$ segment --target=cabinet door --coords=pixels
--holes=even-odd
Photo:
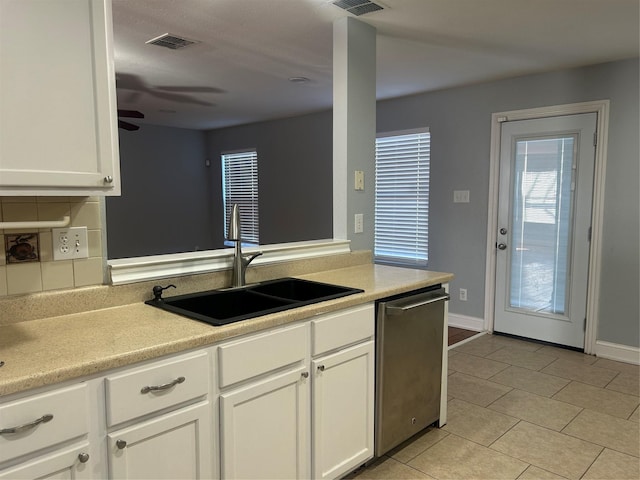
[[[338,478],[371,458],[374,450],[374,342],[370,341],[312,361],[313,383],[312,421],[313,439],[312,463],[314,479]]]
[[[309,375],[306,367],[302,367],[266,379],[220,396],[220,403],[222,479],[262,479],[309,478],[308,458],[310,453],[308,435]]]
[[[108,435],[108,443],[110,463],[110,477],[116,479],[203,479],[212,477],[212,444],[210,403],[204,402],[116,431]]]
[[[87,453],[89,445],[85,443],[66,449],[60,449],[31,461],[24,463],[19,466],[0,471],[0,479],[14,480],[21,479],[72,479],[81,480],[91,478],[91,470],[90,465],[92,460]]]
[[[111,0],[1,0],[0,5],[0,130],[0,194],[119,194],[117,115],[112,49]]]

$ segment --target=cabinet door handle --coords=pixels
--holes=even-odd
[[[306,379],[307,378],[309,377],[309,372],[305,372],[307,371],[301,373],[301,377]]]
[[[127,442],[123,440],[120,439],[116,441],[116,447],[119,449],[123,449],[127,446]]]
[[[78,459],[80,463],[87,463],[90,457],[88,453],[83,452],[78,455]]]
[[[144,394],[154,391],[161,391],[169,389],[175,386],[175,385],[183,383],[185,381],[185,377],[180,376],[171,382],[162,385],[154,386],[146,386],[141,389],[141,393]]]
[[[321,372],[325,371],[325,366],[323,365],[319,365],[317,368],[318,371]]]
[[[41,417],[29,423],[14,427],[2,429],[0,429],[0,434],[14,434],[23,432],[34,428],[40,424],[50,422],[53,418],[53,414],[46,414]]]
[[[104,182],[108,184],[113,183],[113,177],[108,175],[104,177]]]

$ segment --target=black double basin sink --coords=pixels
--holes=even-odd
[[[238,288],[207,291],[202,292],[146,301],[145,303],[159,308],[216,326],[220,326],[264,315],[283,311],[349,295],[363,292],[363,290],[354,288],[294,278],[282,278]]]

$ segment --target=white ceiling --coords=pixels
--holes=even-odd
[[[330,108],[332,101],[332,24],[335,19],[351,15],[326,0],[113,0],[115,63],[118,80],[118,107],[142,111],[147,118],[132,123],[148,123],[187,128],[210,129],[296,115]],[[357,18],[377,28],[377,98],[382,99],[531,73],[635,57],[639,55],[639,0],[385,0],[378,3],[386,9]],[[179,50],[173,50],[144,43],[166,32],[201,42]],[[290,82],[289,77],[307,77],[311,82],[301,84]]]

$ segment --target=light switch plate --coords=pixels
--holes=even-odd
[[[359,191],[363,191],[364,189],[364,171],[355,171],[354,186],[355,190]]]
[[[453,202],[456,203],[469,203],[469,197],[470,191],[468,190],[455,190],[453,196]]]
[[[63,228],[52,228],[53,254],[54,260],[65,260],[83,258],[88,258],[88,238],[87,227],[67,227]]]

